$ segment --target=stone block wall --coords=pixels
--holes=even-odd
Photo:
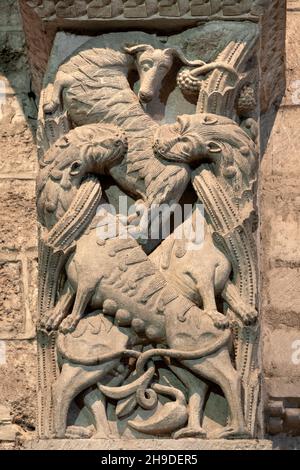
[[[261,259],[260,267],[261,279],[261,305],[263,334],[262,349],[266,398],[267,405],[266,422],[268,431],[273,434],[287,431],[294,434],[300,434],[300,192],[299,188],[300,170],[299,154],[300,140],[300,38],[299,34],[300,22],[300,0],[288,1],[286,49],[286,92],[276,115],[274,109],[270,111],[267,118],[272,121],[271,132],[266,150],[262,157],[260,175]]]
[[[25,42],[18,7],[18,2],[14,0],[3,0],[1,4],[0,25],[0,240],[0,415],[0,441],[10,441],[26,432],[30,433],[35,429],[36,373],[35,357],[36,353],[34,319],[36,309],[37,289],[36,285],[37,267],[35,199],[36,153],[34,138],[36,119],[36,106],[31,88],[31,81],[25,53]]]

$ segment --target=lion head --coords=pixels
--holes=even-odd
[[[257,161],[257,151],[254,139],[234,121],[227,117],[206,113],[192,115],[183,115],[178,117],[176,123],[162,125],[156,132],[153,148],[155,154],[158,158],[180,163],[187,163],[195,168],[205,164],[222,183],[233,195],[236,199],[243,198],[244,192],[250,192],[254,181]]]

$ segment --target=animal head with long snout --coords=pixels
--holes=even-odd
[[[175,56],[176,57],[181,60],[182,63],[189,66],[200,66],[204,64],[204,62],[200,60],[190,61],[184,56],[183,52],[175,48],[157,49],[148,44],[141,44],[137,45],[124,47],[124,51],[131,55],[135,56],[136,60],[136,66],[140,80],[140,89],[138,95],[140,102],[145,103],[149,103],[160,90],[162,82],[165,77],[172,67]]]
[[[192,115],[183,115],[178,117],[176,122],[172,124],[166,124],[159,127],[154,138],[153,150],[155,155],[159,158],[178,163],[187,163],[195,167],[205,163],[211,164],[211,169],[216,176],[221,178],[233,187],[236,181],[236,188],[242,189],[249,188],[254,178],[257,160],[257,152],[255,143],[245,131],[234,121],[227,117],[206,113]]]
[[[57,221],[67,210],[84,178],[89,174],[100,175],[109,173],[111,168],[119,163],[125,155],[127,150],[127,140],[123,131],[112,125],[92,124],[75,128],[55,142],[44,156],[40,164],[40,170],[37,182],[37,207],[41,223],[49,228],[54,225]]]

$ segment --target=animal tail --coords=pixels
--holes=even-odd
[[[137,403],[144,409],[152,409],[157,402],[156,392],[152,389],[147,388],[150,381],[154,374],[154,368],[149,367],[149,369],[144,373],[144,368],[147,362],[148,361],[155,356],[162,356],[180,360],[192,360],[207,356],[217,351],[229,341],[231,337],[231,332],[227,331],[217,340],[195,351],[185,351],[174,349],[167,349],[161,348],[148,350],[139,355],[136,365],[137,379],[133,382],[122,387],[118,387],[100,386],[101,392],[110,398],[119,399],[125,398],[136,392]]]
[[[148,360],[154,356],[162,356],[171,358],[179,360],[187,360],[198,359],[207,356],[216,352],[229,341],[231,337],[231,331],[226,331],[217,341],[213,341],[209,344],[197,350],[191,351],[172,349],[166,349],[162,348],[156,349],[151,349],[146,351],[140,355],[137,361],[136,368],[138,376],[144,372],[144,367]]]
[[[86,366],[92,366],[101,364],[123,356],[132,357],[138,358],[141,353],[135,350],[124,349],[117,351],[111,352],[94,357],[82,358],[82,354],[70,353],[65,346],[65,335],[59,334],[57,338],[56,345],[57,349],[63,357],[74,363],[80,364]]]

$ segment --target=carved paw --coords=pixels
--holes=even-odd
[[[65,437],[69,439],[88,439],[92,438],[93,434],[92,426],[84,428],[86,427],[84,427],[79,426],[73,425],[68,427],[66,431]]]
[[[174,439],[187,438],[201,438],[205,439],[207,436],[206,432],[201,427],[197,428],[187,426],[187,427],[181,429],[175,432],[172,436]]]
[[[58,327],[65,316],[63,312],[59,310],[54,308],[55,309],[51,309],[45,314],[43,316],[40,320],[39,325],[39,329],[44,330],[47,332],[50,332],[58,329]]]
[[[45,104],[43,108],[45,114],[53,114],[57,109],[60,103],[53,100],[49,101],[51,102]]]
[[[223,330],[229,327],[229,322],[226,316],[216,310],[212,310],[214,311],[208,311],[206,312],[210,317],[213,321],[215,327]]]
[[[64,334],[71,333],[75,330],[76,327],[80,320],[80,317],[69,315],[62,321],[62,322],[59,328],[59,331]]]
[[[258,316],[258,312],[253,308],[254,309],[244,310],[240,312],[240,317],[244,325],[249,326],[255,324],[257,320]]]
[[[212,439],[247,439],[251,438],[251,437],[250,433],[246,430],[239,427],[237,427],[229,425],[224,428],[220,430],[215,431],[209,434],[209,438]]]

